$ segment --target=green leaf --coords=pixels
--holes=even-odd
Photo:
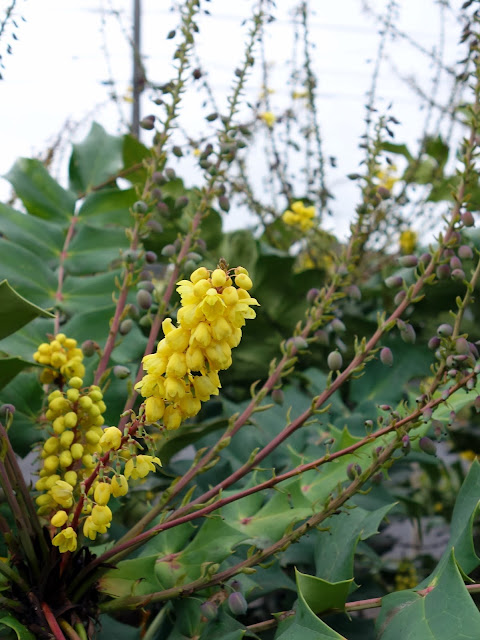
[[[57,261],[62,246],[64,241],[64,234],[59,226],[46,220],[27,215],[0,203],[0,231],[3,236],[11,242],[21,246],[30,251],[34,250],[35,254],[41,257],[45,260],[50,260]]]
[[[441,571],[428,583],[432,590],[423,597],[411,590],[398,592],[383,598],[381,611],[377,624],[378,640],[412,640],[420,638],[424,640],[477,640],[479,636],[480,620],[480,613],[466,589],[456,563],[453,549],[451,549]]]
[[[475,551],[473,540],[473,526],[480,507],[480,464],[476,459],[472,464],[458,494],[452,516],[450,528],[450,537],[446,549],[432,574],[425,581],[420,584],[419,589],[428,586],[442,572],[444,567],[450,560],[451,551],[455,549],[455,557],[458,565],[466,576],[479,565],[480,561]]]
[[[113,261],[120,258],[120,250],[128,248],[129,244],[124,229],[102,229],[84,224],[78,226],[77,234],[75,234],[69,247],[68,256],[68,272],[77,275],[96,273],[102,272],[107,270]]]
[[[425,153],[432,157],[437,161],[439,165],[443,167],[446,163],[448,159],[449,153],[449,146],[442,140],[441,136],[428,136],[425,143]]]
[[[328,531],[322,531],[318,537],[315,547],[315,557],[316,575],[326,580],[334,581],[349,580],[353,578],[353,565],[356,548],[359,540],[365,540],[378,532],[378,527],[384,518],[395,504],[390,504],[371,512],[359,507],[353,508],[330,517],[322,524]]]
[[[0,613],[0,630],[2,625],[10,628],[14,630],[19,640],[35,640],[35,636],[21,623],[10,614]]]
[[[217,618],[209,623],[203,630],[200,636],[199,640],[241,640],[247,631],[243,625],[231,616],[221,609]],[[168,640],[171,640],[170,635]]]
[[[13,287],[35,304],[43,306],[48,306],[53,304],[57,285],[57,281],[53,272],[48,267],[43,260],[31,251],[0,238],[0,268],[4,277],[10,281]]]
[[[144,184],[147,177],[147,171],[143,164],[143,160],[151,156],[151,151],[135,137],[129,134],[126,134],[123,139],[123,164],[126,169],[138,164],[142,165],[134,171],[126,173],[124,177],[133,184]]]
[[[49,312],[44,310],[30,302],[16,292],[9,284],[6,280],[0,281],[0,340],[13,333],[37,317],[42,317],[53,318],[54,316]]]
[[[36,367],[41,366],[36,363],[27,361],[19,357],[7,357],[5,358],[0,358],[0,389],[6,385],[22,370],[33,366]]]
[[[414,160],[406,145],[404,144],[397,144],[389,142],[382,142],[381,147],[384,151],[404,156],[408,160]]]
[[[330,582],[317,577],[302,573],[295,569],[296,580],[298,590],[301,594],[312,611],[316,614],[320,614],[331,609],[343,609],[351,586],[353,581],[353,578],[336,582]]]
[[[97,636],[97,640],[111,640],[113,637],[116,640],[138,640],[140,633],[137,627],[134,627],[121,623],[105,613],[100,616],[100,629]]]
[[[137,199],[135,189],[121,190],[114,188],[106,188],[99,191],[93,192],[87,195],[79,211],[80,220],[88,219],[88,224],[92,226],[96,226],[103,229],[109,226],[117,226],[123,229],[132,224],[132,217],[130,212],[130,208]]]
[[[280,622],[276,633],[273,640],[328,640],[332,639],[341,640],[347,640],[329,627],[321,620],[316,616],[306,602],[300,590],[299,595],[295,610],[295,615],[291,616]]]
[[[69,169],[70,187],[77,192],[86,192],[106,181],[119,172],[123,165],[123,142],[122,138],[109,135],[99,124],[93,123],[89,133],[84,141],[73,146],[73,150],[70,160]]]
[[[33,159],[19,158],[5,177],[9,180],[28,212],[32,215],[57,223],[67,221],[73,215],[76,201],[74,195],[61,187],[49,174],[47,170],[40,161]]]

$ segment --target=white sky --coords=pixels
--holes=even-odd
[[[6,173],[17,157],[41,154],[64,128],[67,121],[74,125],[73,140],[78,141],[84,136],[92,119],[98,120],[110,133],[123,132],[117,106],[108,101],[109,87],[101,83],[111,78],[104,49],[109,53],[111,70],[119,93],[125,96],[131,83],[131,55],[124,31],[130,29],[132,2],[124,0],[17,0],[16,16],[25,18],[26,22],[18,20],[17,41],[12,40],[9,29],[0,39],[0,50],[5,66],[0,84],[0,175]],[[314,68],[318,81],[317,95],[325,155],[338,157],[338,168],[327,171],[328,186],[335,192],[334,219],[327,224],[343,233],[355,207],[355,188],[345,176],[357,170],[361,156],[358,149],[359,137],[364,131],[364,107],[379,41],[378,26],[373,18],[362,11],[362,0],[309,0],[313,11],[311,35],[316,44]],[[432,60],[399,36],[394,40],[389,36],[386,49],[389,58],[382,65],[378,88],[378,107],[383,110],[392,101],[392,114],[403,123],[396,130],[397,142],[405,142],[414,148],[421,134],[425,113],[417,96],[398,75],[413,77],[426,93],[430,93],[435,69]],[[201,16],[198,53],[220,104],[225,104],[235,67],[241,62],[247,27],[240,22],[251,15],[252,0],[214,0],[201,5],[210,10],[212,16]],[[149,79],[160,84],[170,79],[174,41],[165,40],[166,33],[177,25],[177,16],[169,11],[170,2],[166,0],[143,0],[143,51]],[[272,110],[279,114],[288,106],[291,87],[287,85],[292,44],[291,8],[298,3],[291,0],[277,0],[276,21],[267,27],[267,59],[271,64]],[[439,50],[440,2],[433,0],[399,0],[395,25],[428,51]],[[443,59],[449,65],[454,65],[464,54],[458,47],[460,28],[454,16],[461,0],[453,0],[445,10]],[[200,135],[204,128],[204,115],[199,108],[200,97],[194,93],[182,109],[181,124],[192,135]],[[245,97],[254,102],[260,93],[261,77],[258,73],[253,75]],[[445,103],[450,87],[450,76],[441,74],[438,100]],[[378,14],[386,11],[388,0],[370,0]],[[228,223],[229,227],[245,224],[245,215],[237,213]],[[0,197],[9,196],[8,184],[0,178]],[[197,179],[186,162],[186,182]],[[156,111],[144,96],[144,114]],[[0,0],[0,19],[11,1]],[[110,15],[105,23],[105,12],[113,9],[119,12],[120,19]],[[130,105],[122,102],[124,118],[130,118]],[[253,164],[253,172],[260,175],[266,168]],[[6,54],[7,44],[12,44],[13,55]],[[257,187],[262,190],[262,181],[257,179]]]

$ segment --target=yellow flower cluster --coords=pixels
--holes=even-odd
[[[77,341],[71,338],[67,338],[64,333],[59,333],[50,339],[50,342],[40,344],[37,351],[33,355],[35,361],[48,367],[41,372],[40,381],[44,384],[49,384],[61,377],[68,381],[71,377],[83,377],[85,373],[85,368],[83,364],[83,353],[81,349],[77,348]]]
[[[399,178],[397,174],[397,169],[396,165],[389,165],[387,164],[385,168],[378,167],[377,172],[376,170],[375,175],[378,181],[377,184],[378,187],[382,187],[390,191],[391,191],[396,182],[398,182]]]
[[[195,416],[201,408],[201,403],[218,394],[221,386],[218,373],[232,365],[231,350],[239,344],[246,319],[254,318],[256,314],[250,305],[259,305],[249,294],[252,282],[246,269],[239,267],[230,271],[224,265],[210,273],[204,266],[192,272],[190,279],[179,281],[177,290],[181,297],[181,306],[177,315],[178,327],[174,326],[171,319],[166,319],[162,326],[165,336],[158,345],[157,352],[144,357],[142,362],[146,374],[135,388],[146,398],[145,405],[146,423],[161,421],[167,429],[177,429],[185,419]]]
[[[285,211],[282,217],[283,221],[288,225],[300,228],[304,232],[310,229],[314,226],[315,208],[312,206],[305,207],[302,201],[297,201],[291,204],[291,208]]]
[[[412,253],[416,247],[417,243],[417,232],[410,230],[405,230],[400,233],[400,237],[399,241],[400,247],[402,253],[407,255]]]
[[[269,128],[272,128],[276,121],[276,117],[272,112],[268,111],[261,113],[259,117]]]

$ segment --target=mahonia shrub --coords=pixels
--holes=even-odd
[[[359,172],[348,176],[359,186],[359,199],[346,240],[327,230],[331,203],[318,113],[308,4],[300,2],[295,13],[295,42],[304,42],[303,64],[292,59],[292,105],[284,113],[275,105],[264,48],[272,4],[261,0],[255,8],[228,102],[219,108],[197,58],[199,0],[185,0],[180,7],[180,28],[167,34],[174,47],[174,79],[155,86],[152,113],[140,121],[148,146],[133,135],[111,136],[97,123],[71,153],[68,186],[59,184],[39,160],[19,159],[7,175],[17,198],[0,206],[0,349],[0,486],[0,637],[84,640],[109,637],[213,640],[255,637],[264,639],[429,637],[477,639],[480,620],[472,596],[480,591],[474,577],[480,563],[474,549],[480,484],[478,304],[480,244],[476,232],[480,103],[479,16],[474,3],[468,1],[460,84],[469,100],[457,113],[464,138],[457,150],[439,134],[426,132],[417,153],[392,141],[396,118],[376,110],[372,88]],[[193,82],[206,94],[205,138],[184,137],[179,111]],[[267,189],[258,190],[248,171],[249,153],[257,153],[266,139]],[[256,217],[255,227],[224,232],[223,216],[243,205]],[[243,105],[242,96],[256,59],[262,64],[262,91],[256,104]],[[198,165],[198,183],[187,188],[182,179],[185,155]],[[446,539],[441,550],[417,541],[433,529]],[[454,172],[447,161],[449,154],[459,159]],[[299,153],[294,162],[282,145]],[[436,206],[433,222],[423,211]]]

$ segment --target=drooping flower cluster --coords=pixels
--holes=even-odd
[[[254,318],[256,314],[251,306],[259,303],[247,293],[253,285],[247,271],[242,266],[230,271],[224,265],[210,273],[205,267],[194,270],[189,280],[179,281],[177,290],[181,297],[181,307],[177,313],[178,327],[174,326],[171,319],[166,319],[162,326],[165,336],[158,345],[157,352],[144,357],[143,364],[146,375],[135,387],[146,398],[145,405],[146,423],[162,421],[166,429],[177,429],[185,419],[195,416],[201,408],[201,403],[206,401],[213,395],[218,395],[220,386],[219,371],[227,368],[232,364],[231,350],[239,344],[246,319]]]
[[[285,211],[282,217],[283,221],[288,225],[296,227],[305,232],[312,228],[314,225],[315,207],[311,206],[304,206],[303,201],[297,201],[292,203],[290,209]]]
[[[49,384],[62,377],[67,381],[73,377],[83,378],[85,372],[85,368],[83,364],[83,354],[81,349],[77,347],[77,341],[71,338],[67,338],[63,332],[51,337],[49,342],[40,344],[37,351],[33,355],[35,361],[48,367],[41,372],[40,381],[44,384]]]
[[[415,249],[417,244],[417,233],[412,230],[405,230],[400,233],[399,245],[402,253],[408,255],[412,253]]]

